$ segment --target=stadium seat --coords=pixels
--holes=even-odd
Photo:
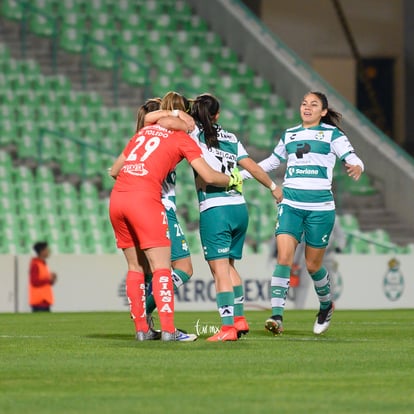
[[[242,79],[246,79],[248,81],[244,84],[246,85],[248,95],[254,100],[261,101],[267,97],[272,93],[271,85],[265,79],[260,76],[254,76],[252,80],[247,74],[242,76]]]
[[[275,147],[275,141],[273,133],[267,129],[266,125],[259,123],[250,129],[248,133],[247,142],[251,145],[259,149],[270,151]]]
[[[104,14],[109,12],[106,1],[98,0],[88,0],[90,1],[85,1],[83,4],[83,12],[88,18],[93,19],[96,15],[100,14]]]
[[[238,82],[241,87],[244,88],[245,93],[250,96],[251,92],[254,94],[250,97],[253,99],[257,99],[263,95],[263,92],[259,95],[254,95],[261,91],[263,88],[262,78],[257,76],[255,77],[254,71],[244,62],[238,62],[234,69],[230,71],[232,76],[238,79]]]
[[[206,52],[204,48],[198,45],[193,44],[188,48],[182,56],[182,60],[184,65],[189,68],[196,70],[201,62],[206,60],[207,59],[206,54]]]
[[[29,27],[31,31],[37,35],[42,36],[48,37],[55,36],[58,31],[57,19],[55,19],[48,9],[44,10],[35,9],[37,11],[31,11],[29,15]]]
[[[117,55],[117,50],[109,45],[108,39],[102,43],[104,44],[99,44],[92,42],[90,44],[90,51],[89,55],[91,63],[98,68],[103,69],[113,69],[116,61]]]
[[[125,58],[122,60],[121,73],[121,78],[126,82],[132,85],[140,86],[144,86],[148,84],[148,70],[138,59],[135,61]]]
[[[359,231],[354,231],[353,234],[350,239],[350,245],[351,253],[360,254],[368,254],[370,251],[370,244],[365,239],[366,235]],[[362,238],[360,237],[364,237],[364,239]]]
[[[349,192],[350,194],[355,195],[366,196],[376,194],[377,190],[371,184],[369,176],[366,173],[361,175],[360,180],[356,181],[347,176],[343,180],[345,187],[345,191]]]
[[[153,0],[147,0],[145,1],[140,1],[137,7],[138,11],[138,13],[142,15],[147,19],[157,18],[161,15],[163,14],[163,5],[161,1]]]
[[[62,16],[66,14],[81,14],[83,10],[85,1],[83,0],[61,0],[57,2],[55,4],[56,8],[57,15]]]
[[[67,24],[69,23],[63,23],[60,29],[59,44],[65,51],[74,53],[78,53],[82,52],[84,45],[84,37],[86,33],[82,28],[77,25]]]
[[[145,26],[146,28],[145,22],[142,18],[140,14],[133,12],[134,13],[123,14],[119,17],[120,25],[123,30],[129,30],[133,31],[135,36],[139,39],[143,39],[146,34]],[[120,38],[117,39],[120,40]]]
[[[373,240],[372,248],[372,252],[379,254],[383,254],[392,253],[397,251],[397,246],[392,243],[390,236],[385,230],[381,229],[377,229],[368,233],[368,236]]]
[[[111,12],[118,20],[123,21],[125,17],[132,16],[139,16],[136,12],[134,3],[129,0],[118,0],[115,7],[111,10]],[[134,27],[138,27],[139,25],[138,24]],[[139,23],[139,21],[136,22]]]
[[[169,14],[165,13],[158,15],[156,19],[154,19],[153,24],[153,28],[156,30],[162,30],[163,32],[170,33],[174,36],[177,29],[177,22],[173,16]]]
[[[234,73],[237,69],[239,65],[239,61],[236,53],[231,48],[227,47],[222,47],[219,53],[215,56],[213,58],[215,66],[228,73],[229,74]]]
[[[16,144],[17,138],[18,136],[17,129],[16,125],[14,121],[5,117],[4,117],[0,125],[0,145],[3,146],[7,146],[12,144]]]
[[[2,2],[1,11],[4,16],[9,19],[16,20],[21,20],[23,15],[23,8],[21,3],[17,0],[3,0]]]
[[[3,194],[7,194],[9,187],[9,177],[11,177],[11,172],[13,167],[13,163],[12,162],[9,154],[3,150],[0,150],[0,188],[6,188],[7,190],[2,191]]]
[[[156,66],[157,70],[157,75],[168,75],[174,77],[179,76],[183,76],[182,73],[186,70],[178,62],[174,53],[171,48],[166,45],[164,45],[157,48],[152,54],[152,63]]]
[[[186,49],[190,47],[194,42],[195,39],[193,35],[189,32],[185,30],[178,30],[171,39],[170,46],[170,48],[175,52],[173,53],[181,54],[185,53]]]
[[[243,129],[243,117],[238,113],[227,108],[221,109],[220,115],[219,122],[225,130],[235,133],[236,135],[241,133]]]
[[[86,16],[78,10],[76,11],[70,11],[58,12],[58,16],[60,16],[61,20],[61,26],[74,26],[79,30],[85,30],[86,20]]]
[[[227,107],[232,110],[239,113],[242,116],[246,116],[249,110],[249,106],[247,97],[243,94],[239,92],[229,92],[224,93],[222,99],[223,107]]]

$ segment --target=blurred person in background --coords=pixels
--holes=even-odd
[[[50,271],[46,261],[50,255],[50,250],[47,241],[38,241],[33,246],[36,256],[31,259],[29,270],[29,303],[33,312],[50,312],[50,309],[54,302],[54,297],[52,287],[55,283],[57,279],[56,273]]]

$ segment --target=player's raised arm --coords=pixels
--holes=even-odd
[[[239,165],[243,167],[247,171],[259,182],[270,190],[272,195],[277,201],[278,203],[282,201],[283,197],[282,189],[276,185],[273,181],[260,165],[257,164],[254,160],[249,157],[245,157],[239,161]]]

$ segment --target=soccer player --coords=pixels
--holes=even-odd
[[[235,260],[241,259],[243,246],[248,224],[248,213],[245,200],[240,189],[228,189],[205,183],[200,177],[196,177],[196,183],[200,212],[200,235],[205,256],[215,281],[217,306],[221,317],[222,326],[219,332],[206,340],[211,341],[236,341],[241,334],[249,332],[249,327],[244,314],[244,294],[242,281],[235,267]],[[282,191],[271,179],[249,156],[242,144],[233,133],[223,130],[218,123],[220,108],[219,100],[210,94],[201,94],[193,101],[191,113],[195,120],[197,126],[192,136],[196,138],[203,151],[204,158],[213,169],[229,174],[240,165],[248,171],[261,183],[270,189],[272,196],[280,202],[282,198]]]
[[[265,323],[265,328],[276,335],[283,331],[283,316],[291,269],[296,247],[304,236],[306,267],[313,281],[315,290],[321,305],[312,331],[316,334],[321,334],[328,329],[334,309],[332,298],[328,272],[323,265],[324,254],[335,222],[335,205],[331,187],[334,166],[337,158],[344,162],[349,176],[355,180],[359,179],[364,169],[364,164],[356,154],[353,147],[344,133],[338,126],[342,116],[329,107],[327,98],[322,92],[309,92],[304,97],[300,107],[301,124],[286,130],[270,156],[258,164],[267,172],[277,168],[281,162],[288,162],[283,185],[283,202],[279,205],[277,227],[276,225],[277,263],[271,281],[271,297],[272,315]],[[241,172],[244,178],[250,178],[249,172]]]
[[[162,186],[162,203],[164,204],[168,220],[169,234],[171,242],[171,265],[173,269],[172,276],[175,291],[181,286],[188,282],[193,274],[193,270],[189,247],[185,234],[178,220],[176,213],[176,196],[175,192],[176,180],[176,170],[169,172],[169,173]],[[185,97],[175,91],[169,91],[162,99],[160,106],[160,110],[155,112],[149,111],[144,118],[144,125],[154,124],[164,117],[168,117],[172,115],[180,116],[185,122],[185,124],[178,124],[170,129],[179,129],[187,131],[193,130],[195,125],[193,119],[188,113],[190,109],[190,103]],[[147,321],[152,329],[154,326],[152,314],[156,307],[155,301],[153,295],[149,293],[146,302]]]
[[[162,188],[162,201],[166,209],[169,231],[169,235],[171,242],[171,265],[173,269],[172,276],[174,284],[174,291],[189,280],[193,272],[190,254],[187,241],[175,213],[176,209],[175,200],[175,189],[176,175],[175,170],[169,173],[163,183]],[[158,122],[163,126],[173,130],[180,130],[188,132],[194,129],[195,124],[193,118],[187,113],[189,110],[189,101],[183,96],[178,93],[170,91],[162,99],[157,97],[149,99],[138,109],[137,118],[136,133],[145,126],[155,124]],[[152,317],[152,313],[156,307],[155,301],[152,291],[151,274],[148,265],[145,270],[146,282],[148,286],[146,300],[146,304],[147,322],[150,328],[154,330],[154,322]],[[123,156],[121,153],[118,163],[123,164]],[[184,332],[180,337],[180,340],[185,340]]]
[[[161,339],[165,341],[179,341],[181,333],[174,328],[174,298],[170,267],[171,263],[171,243],[168,237],[168,224],[164,206],[161,201],[162,184],[168,174],[184,157],[208,184],[226,187],[240,184],[242,178],[216,172],[203,160],[201,150],[185,132],[168,130],[160,125],[151,125],[140,130],[133,136],[118,159],[111,168],[110,173],[116,180],[110,196],[109,214],[116,238],[118,247],[122,249],[128,264],[126,284],[127,295],[130,305],[130,312],[135,325],[136,339],[140,341],[156,339],[156,334],[147,324],[145,309],[145,283],[144,268],[148,262],[153,278],[153,291],[161,323]],[[196,340],[196,335],[187,335],[187,340]]]

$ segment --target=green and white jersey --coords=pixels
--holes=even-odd
[[[201,147],[204,159],[214,170],[230,175],[232,171],[237,165],[238,161],[249,156],[244,147],[234,134],[224,130],[218,125],[218,134],[219,148],[208,148],[205,141],[204,132],[196,127],[191,135]],[[200,212],[201,212],[213,207],[241,204],[245,203],[244,196],[234,190],[227,191],[226,187],[219,187],[208,185],[202,187],[196,179],[197,192],[199,203]]]
[[[262,168],[268,172],[277,168],[281,162],[286,162],[287,166],[283,184],[283,203],[299,209],[310,210],[335,210],[335,205],[331,189],[333,170],[337,158],[354,165],[361,165],[363,170],[363,162],[355,155],[353,147],[346,136],[338,128],[321,122],[317,127],[305,128],[300,125],[286,130],[275,148],[271,156],[259,163]],[[245,178],[250,178],[248,172],[241,174]]]
[[[168,174],[162,185],[162,198],[161,200],[166,210],[172,209],[176,212],[176,195],[175,191],[176,181],[176,171],[174,170]]]

